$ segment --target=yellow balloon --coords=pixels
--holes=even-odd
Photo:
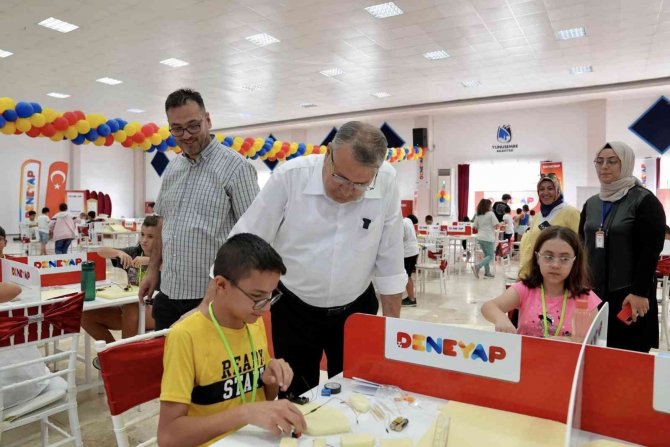
[[[151,147],[151,142],[149,139],[145,139],[140,145],[141,148],[146,151],[150,149]]]
[[[22,132],[26,132],[30,130],[32,127],[30,119],[26,118],[18,118],[15,124],[17,129]]]
[[[79,120],[75,125],[76,130],[81,134],[85,134],[89,132],[91,128],[91,127],[88,121],[84,120]]]
[[[98,146],[103,146],[105,142],[105,137],[103,137],[99,136],[94,142],[95,145]]]
[[[218,134],[215,134],[216,139],[220,144],[224,139],[224,135],[220,133],[216,133]]]
[[[123,129],[128,137],[132,137],[137,131],[137,129],[134,125],[134,123],[128,123]]]
[[[101,124],[105,123],[107,121],[103,115],[99,114],[89,114],[85,116],[87,120],[90,124],[92,128],[96,128]]]
[[[250,158],[254,156],[255,155],[257,151],[253,149],[253,147],[244,155],[248,158]]]
[[[46,125],[46,120],[45,116],[41,113],[35,113],[30,117],[30,121],[32,125],[36,127],[40,127],[44,126],[45,123]]]
[[[243,138],[238,136],[239,137],[235,137],[233,140],[232,148],[237,151],[239,152],[239,151],[244,140]]]
[[[272,151],[276,154],[280,149],[281,151],[281,142],[279,141],[275,141],[272,146]]]
[[[16,127],[14,122],[7,121],[0,131],[4,134],[8,135],[12,135],[15,133]]]
[[[158,133],[160,136],[162,140],[166,140],[170,135],[169,128],[168,130],[167,126],[164,126],[159,129]]]
[[[176,154],[180,154],[182,153],[182,149],[178,146],[176,146],[172,149]]]
[[[150,138],[150,140],[151,144],[155,145],[159,145],[162,141],[162,139],[158,133],[154,133]]]
[[[313,145],[311,144],[307,144],[306,146],[305,155],[311,155],[313,151]]]
[[[294,142],[291,142],[289,146],[289,154],[294,154],[297,152],[298,148],[298,143]]]
[[[0,113],[4,113],[6,110],[15,108],[15,102],[12,98],[8,97],[0,97]]]
[[[257,153],[264,144],[265,140],[262,138],[255,138],[252,147]]]
[[[122,143],[126,140],[127,136],[126,132],[124,130],[120,130],[114,133],[114,138],[116,142]]]
[[[63,140],[64,132],[62,131],[58,131],[51,137],[49,138],[53,141],[57,142]]]
[[[42,113],[45,117],[46,119],[46,123],[50,123],[54,121],[61,114],[50,108],[47,107],[43,108]]]
[[[76,128],[73,126],[69,126],[67,130],[65,132],[65,136],[69,139],[71,140],[76,138],[78,136],[78,132]]]

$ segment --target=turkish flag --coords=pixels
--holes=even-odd
[[[48,173],[46,193],[45,206],[49,208],[50,210],[49,216],[51,217],[58,212],[60,203],[66,203],[66,191],[68,172],[68,162],[57,161],[50,165]]]

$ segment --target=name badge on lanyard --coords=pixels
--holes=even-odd
[[[604,226],[607,218],[613,209],[614,208],[614,204],[610,202],[602,202],[602,215],[600,228],[595,233],[595,247],[598,249],[605,249],[605,231],[603,231]]]

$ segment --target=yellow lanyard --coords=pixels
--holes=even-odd
[[[561,312],[559,322],[556,329],[554,336],[558,336],[562,328],[564,320],[565,313],[568,294],[567,288],[565,289],[563,299]],[[545,299],[545,293],[544,288],[542,283],[541,288],[541,297],[543,316],[544,338],[548,337],[547,315]]]
[[[246,398],[239,370],[236,363],[235,358],[225,335],[221,327],[215,317],[213,312],[212,301],[209,304],[209,315],[224,345],[233,367],[237,383],[237,386],[242,402],[246,404]],[[249,340],[251,348],[251,354],[253,367],[252,380],[252,389],[251,402],[255,402],[259,374],[257,362],[257,355],[251,335],[248,327],[245,322],[245,327]]]

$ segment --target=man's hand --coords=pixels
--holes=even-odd
[[[293,371],[289,364],[282,359],[271,359],[263,374],[262,379],[263,383],[267,385],[275,385],[279,387],[281,391],[286,391],[293,379]]]
[[[638,317],[644,317],[649,310],[649,299],[632,294],[627,295],[622,304],[622,308],[629,304],[630,304],[631,308],[631,317],[633,322],[636,322]]]
[[[142,281],[139,288],[138,297],[140,304],[144,302],[145,297],[152,298],[155,290],[158,284],[158,273],[149,268],[146,275]]]
[[[281,399],[282,400],[268,401],[247,404],[241,407],[246,413],[245,418],[249,424],[257,426],[272,432],[280,437],[282,433],[303,432],[306,428],[306,422],[304,417],[300,411],[294,404],[287,400]]]

